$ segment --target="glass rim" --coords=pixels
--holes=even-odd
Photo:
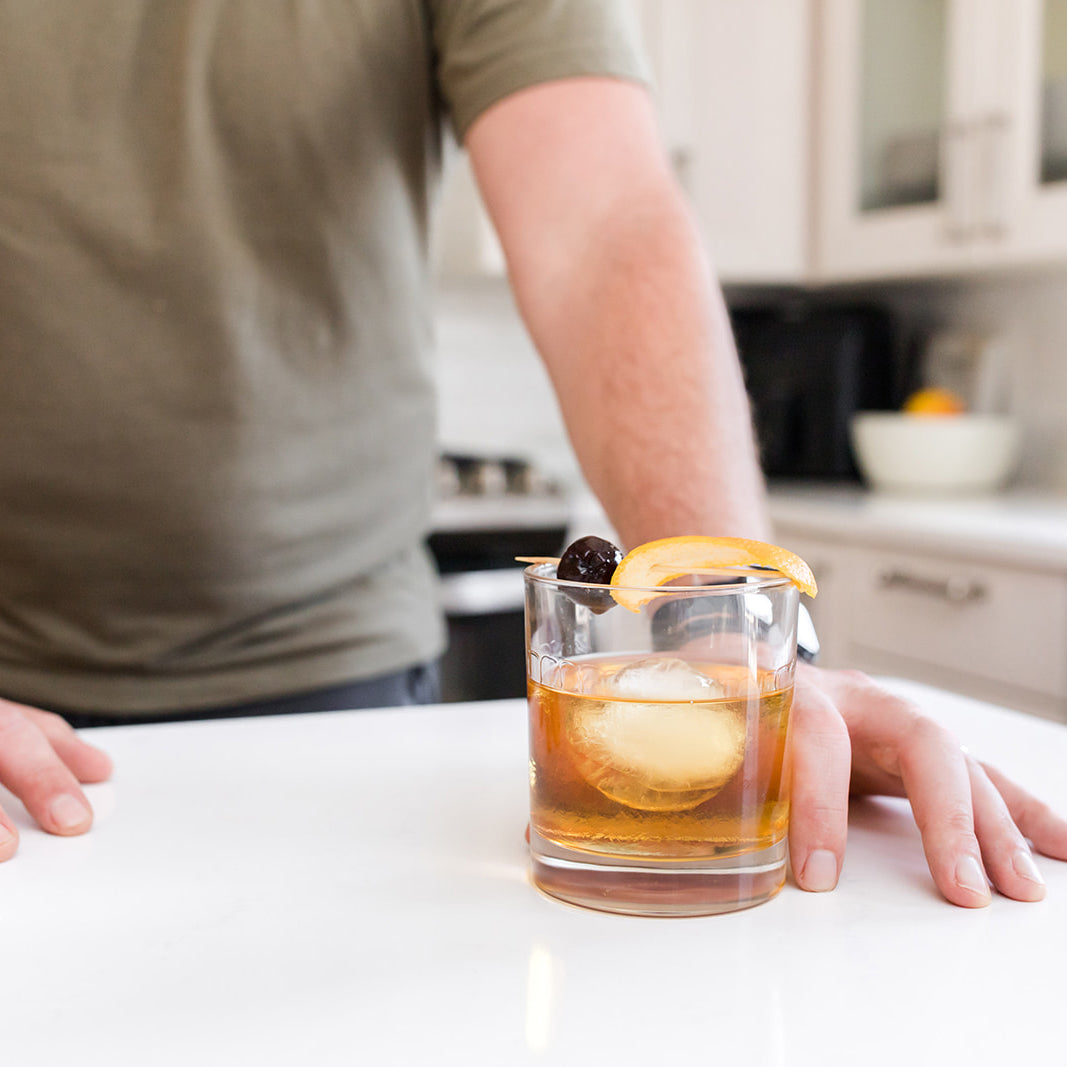
[[[690,586],[667,585],[645,586],[613,586],[609,584],[585,582],[562,579],[555,576],[556,563],[543,562],[528,565],[523,569],[524,578],[528,581],[564,589],[574,589],[598,591],[609,591],[613,589],[624,589],[629,592],[682,596],[734,596],[760,592],[785,586],[797,586],[788,576],[777,570],[750,566],[707,568],[723,574],[724,582]],[[545,573],[550,568],[551,574]]]

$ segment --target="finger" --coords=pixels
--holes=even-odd
[[[26,707],[25,712],[38,726],[48,739],[56,753],[81,783],[97,783],[107,780],[111,775],[113,768],[111,759],[105,752],[87,742],[61,716]]]
[[[40,717],[26,715],[17,705],[5,704],[0,708],[0,782],[19,798],[39,825],[48,832],[63,835],[74,835],[87,831],[92,824],[92,811],[73,773],[56,753],[40,726]]]
[[[898,757],[902,781],[921,835],[928,864],[937,887],[949,902],[966,907],[981,907],[990,903],[991,895],[976,832],[969,770],[962,749],[950,733],[931,720],[920,717],[914,720],[901,739]]]
[[[1012,818],[1023,835],[1028,838],[1038,852],[1060,860],[1067,860],[1067,820],[1057,815],[1050,807],[1027,792],[996,769],[982,762],[981,767],[1006,804]]]
[[[993,884],[1002,894],[1013,899],[1031,901],[1043,899],[1046,891],[1045,884],[1033,860],[1027,843],[1012,817],[1005,800],[977,761],[967,757],[966,761],[969,770],[976,832],[979,840],[986,869]]]
[[[791,865],[797,885],[808,891],[829,891],[838,883],[846,844],[851,753],[849,736],[843,720],[827,697],[811,685],[797,685],[791,716],[791,755],[793,770],[789,840]]]
[[[17,829],[1,808],[0,810],[0,862],[9,859],[15,854],[18,844],[18,834]]]

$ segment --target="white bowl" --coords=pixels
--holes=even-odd
[[[896,412],[859,412],[852,417],[851,435],[854,454],[860,473],[872,488],[899,493],[977,493],[990,491],[1004,485],[1013,470],[1019,453],[1019,431],[1016,422],[1007,416],[970,414],[948,415],[920,415]]]

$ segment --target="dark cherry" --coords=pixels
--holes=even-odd
[[[600,585],[608,585],[623,555],[619,548],[605,539],[591,535],[576,539],[564,552],[557,567],[557,577],[562,580]],[[609,609],[615,603],[607,590],[595,589],[586,590],[567,589],[567,593],[572,599],[599,614]]]
[[[557,568],[557,578],[569,581],[577,581],[596,584],[609,584],[614,573],[623,556],[621,550],[609,541],[596,536],[585,536],[576,540],[564,551]]]

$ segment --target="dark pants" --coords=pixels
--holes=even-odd
[[[283,697],[215,708],[132,715],[95,714],[52,708],[76,728],[183,721],[344,710],[435,703],[441,698],[436,664],[426,664],[381,677]]]

